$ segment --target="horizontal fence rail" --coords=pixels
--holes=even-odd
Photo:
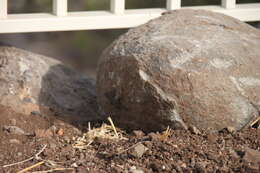
[[[188,8],[209,10],[222,13],[234,17],[243,21],[260,21],[260,3],[238,4],[237,5],[236,0],[222,0],[221,4],[212,6],[201,6],[181,7],[181,0],[166,0],[166,8],[137,9],[125,9],[125,0],[110,0],[110,11],[94,11],[72,12],[68,12],[68,4],[67,0],[53,0],[53,13],[42,13],[20,14],[8,14],[8,0],[0,0],[0,33],[11,33],[34,32],[60,31],[83,30],[113,29],[120,28],[128,28],[137,26],[159,16],[164,12],[171,10],[182,9]]]

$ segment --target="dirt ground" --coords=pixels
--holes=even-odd
[[[177,172],[192,173],[201,173],[212,172],[227,173],[231,172],[260,173],[260,132],[259,128],[251,128],[245,129],[241,132],[234,133],[230,128],[215,133],[201,132],[196,129],[190,129],[189,131],[179,130],[168,130],[163,133],[153,133],[145,134],[141,131],[136,131],[125,133],[116,129],[117,133],[113,131],[112,126],[104,126],[100,127],[100,124],[94,124],[99,130],[92,130],[88,132],[88,125],[79,129],[71,125],[54,118],[48,118],[36,113],[29,115],[18,114],[9,108],[0,106],[0,173],[26,172],[45,173],[51,172],[86,173],[105,173],[109,172],[114,173],[141,173],[164,172],[173,173]]]

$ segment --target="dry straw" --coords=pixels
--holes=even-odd
[[[106,124],[102,124],[101,127],[97,128],[91,128],[91,126],[89,122],[88,125],[88,132],[83,134],[83,136],[76,139],[75,143],[73,145],[74,148],[83,149],[87,148],[88,146],[92,144],[94,140],[99,138],[100,139],[117,140],[128,139],[123,136],[124,132],[118,128],[116,128],[111,118],[112,117],[108,117],[108,122],[109,120],[110,125]]]

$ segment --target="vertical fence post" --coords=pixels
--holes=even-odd
[[[123,14],[124,14],[125,8],[125,0],[110,0],[110,6],[111,12],[118,15]]]
[[[181,0],[167,0],[167,8],[166,6],[167,10],[171,10],[180,9],[181,7]]]
[[[236,6],[236,0],[223,0],[221,1],[222,7],[229,9],[237,7]]]
[[[68,11],[67,0],[53,0],[53,13],[58,16],[66,16]]]
[[[0,19],[1,19],[7,18],[8,11],[8,7],[7,2],[8,4],[7,0],[0,0]]]

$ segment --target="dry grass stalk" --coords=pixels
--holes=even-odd
[[[25,160],[18,162],[6,165],[3,166],[3,168],[4,168],[16,165],[24,163],[29,161],[33,159],[40,160],[42,159],[38,156],[45,150],[45,149],[47,146],[48,145],[44,145],[42,149],[37,153],[33,156]]]
[[[45,163],[46,162],[42,161],[40,162],[39,162],[33,165],[22,170],[16,173],[24,173],[28,171],[41,165]]]
[[[255,120],[249,125],[252,127],[258,123],[259,123],[260,119],[260,116],[259,116],[255,119],[257,120]]]
[[[59,171],[69,171],[69,170],[73,171],[75,169],[71,168],[56,168],[52,169],[44,171],[36,171],[31,173],[49,173]]]
[[[166,141],[168,138],[170,134],[171,130],[169,127],[169,125],[166,130],[162,133],[161,138],[162,141]]]
[[[128,139],[122,136],[124,132],[119,129],[118,129],[115,127],[111,118],[110,118],[108,119],[111,125],[104,124],[103,123],[101,127],[97,128],[93,128],[91,129],[89,124],[89,130],[88,132],[83,134],[83,136],[77,139],[73,145],[74,148],[84,149],[91,145],[94,140],[98,138],[105,139],[113,140],[117,140]]]
[[[119,136],[113,122],[111,117],[108,117],[108,121],[109,121],[117,137],[119,138]]]

